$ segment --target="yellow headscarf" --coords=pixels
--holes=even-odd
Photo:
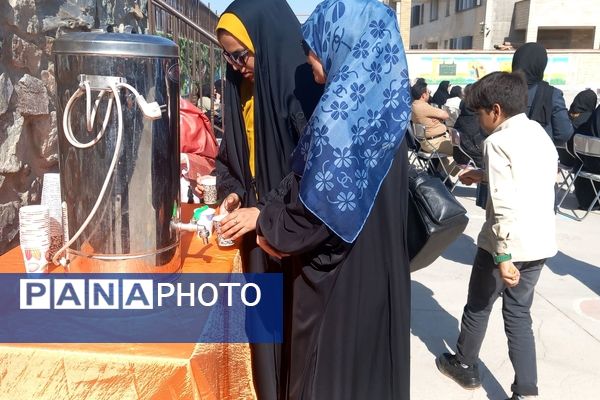
[[[252,176],[255,176],[255,151],[254,128],[254,110],[253,87],[253,83],[247,79],[243,79],[240,91],[241,104],[243,116],[245,124],[247,139],[249,150],[249,160]],[[237,16],[231,13],[224,13],[220,18],[217,25],[216,30],[223,29],[231,34],[253,53],[255,53],[253,44],[250,37],[247,32],[246,28]]]

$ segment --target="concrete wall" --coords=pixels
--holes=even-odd
[[[580,27],[595,27],[594,49],[600,49],[600,17],[599,12],[600,0],[530,0],[530,7],[527,37],[528,42],[536,41],[539,27],[563,27],[567,28]]]
[[[537,42],[542,44],[546,49],[563,49],[567,48],[572,49],[592,49],[595,36],[595,28],[577,28],[573,29],[569,28],[555,28],[549,29],[544,29],[540,28],[538,31]]]
[[[411,45],[421,44],[425,49],[427,42],[437,42],[440,49],[444,47],[444,41],[453,38],[464,36],[473,36],[473,49],[492,50],[495,44],[499,44],[513,36],[512,40],[532,42],[537,41],[538,29],[551,27],[558,28],[571,28],[584,27],[595,28],[594,49],[600,49],[600,18],[597,10],[600,4],[600,0],[530,0],[525,1],[509,0],[482,0],[482,6],[457,13],[455,11],[455,0],[439,0],[439,18],[435,21],[430,21],[430,14],[431,0],[424,0],[413,4],[425,4],[424,23],[411,29]],[[582,47],[577,43],[583,43],[586,38],[579,38],[579,32],[574,32],[572,41],[567,42],[575,48]],[[514,29],[523,29],[527,28],[525,38],[522,33],[515,34]],[[450,1],[450,16],[446,18],[446,5]],[[482,34],[480,22],[485,22]],[[517,5],[515,13],[515,2]]]
[[[487,50],[492,50],[496,44],[501,44],[508,39],[510,32],[513,18],[514,6],[517,0],[487,0],[487,4],[485,20],[485,27],[484,42],[481,48]]]
[[[530,0],[522,0],[515,3],[514,18],[514,29],[522,30],[526,30],[529,20]]]
[[[405,48],[409,49],[410,39],[410,28],[411,10],[411,6],[412,0],[378,0],[393,9],[396,13],[401,35]]]
[[[413,81],[418,77],[424,77],[430,84],[430,89],[435,89],[441,80],[450,80],[452,84],[464,85],[477,81],[477,76],[481,77],[488,73],[499,70],[510,71],[513,52],[487,51],[465,51],[447,52],[407,51],[407,57],[410,77]],[[577,51],[551,50],[549,54],[549,63],[546,69],[545,79],[563,91],[568,106],[579,91],[590,88],[600,94],[600,75],[597,70],[600,63],[600,50],[581,50]],[[455,75],[440,75],[440,71],[448,71],[448,66],[455,65]],[[439,68],[445,63],[445,67]]]
[[[57,171],[58,167],[54,69],[51,51],[55,37],[62,32],[103,28],[109,25],[129,25],[140,31],[145,29],[147,0],[0,0],[0,254],[16,244],[18,231],[18,210],[22,205],[39,204],[43,173]]]
[[[446,40],[464,36],[473,36],[473,49],[493,49],[493,45],[502,43],[509,35],[512,19],[514,4],[517,0],[483,0],[481,6],[459,12],[455,12],[455,0],[439,0],[438,20],[430,21],[431,0],[426,0],[418,4],[425,4],[425,11],[424,24],[411,28],[411,45],[422,44],[424,49],[428,42],[438,42],[438,49],[443,49]],[[449,2],[450,16],[446,16],[446,10]]]

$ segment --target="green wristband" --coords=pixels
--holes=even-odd
[[[493,258],[495,264],[497,265],[503,262],[510,261],[512,258],[511,254],[498,254],[494,253]]]

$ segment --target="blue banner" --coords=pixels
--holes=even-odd
[[[282,343],[282,274],[19,274],[0,274],[0,342],[7,343],[271,343]]]

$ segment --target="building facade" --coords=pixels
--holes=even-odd
[[[383,3],[387,5],[393,9],[396,13],[403,43],[405,48],[408,49],[410,44],[411,24],[411,5],[414,0],[379,0]]]
[[[523,43],[535,41],[542,43],[548,49],[600,49],[600,0],[579,0],[575,1],[563,0],[524,0],[518,2],[515,7],[515,16],[514,31],[510,33],[517,39],[522,39]]]
[[[517,46],[525,42],[536,41],[551,49],[596,49],[600,47],[600,11],[597,10],[598,0],[579,0],[575,2],[566,0],[412,0],[411,15],[410,49],[466,49],[491,50],[507,41]]]

